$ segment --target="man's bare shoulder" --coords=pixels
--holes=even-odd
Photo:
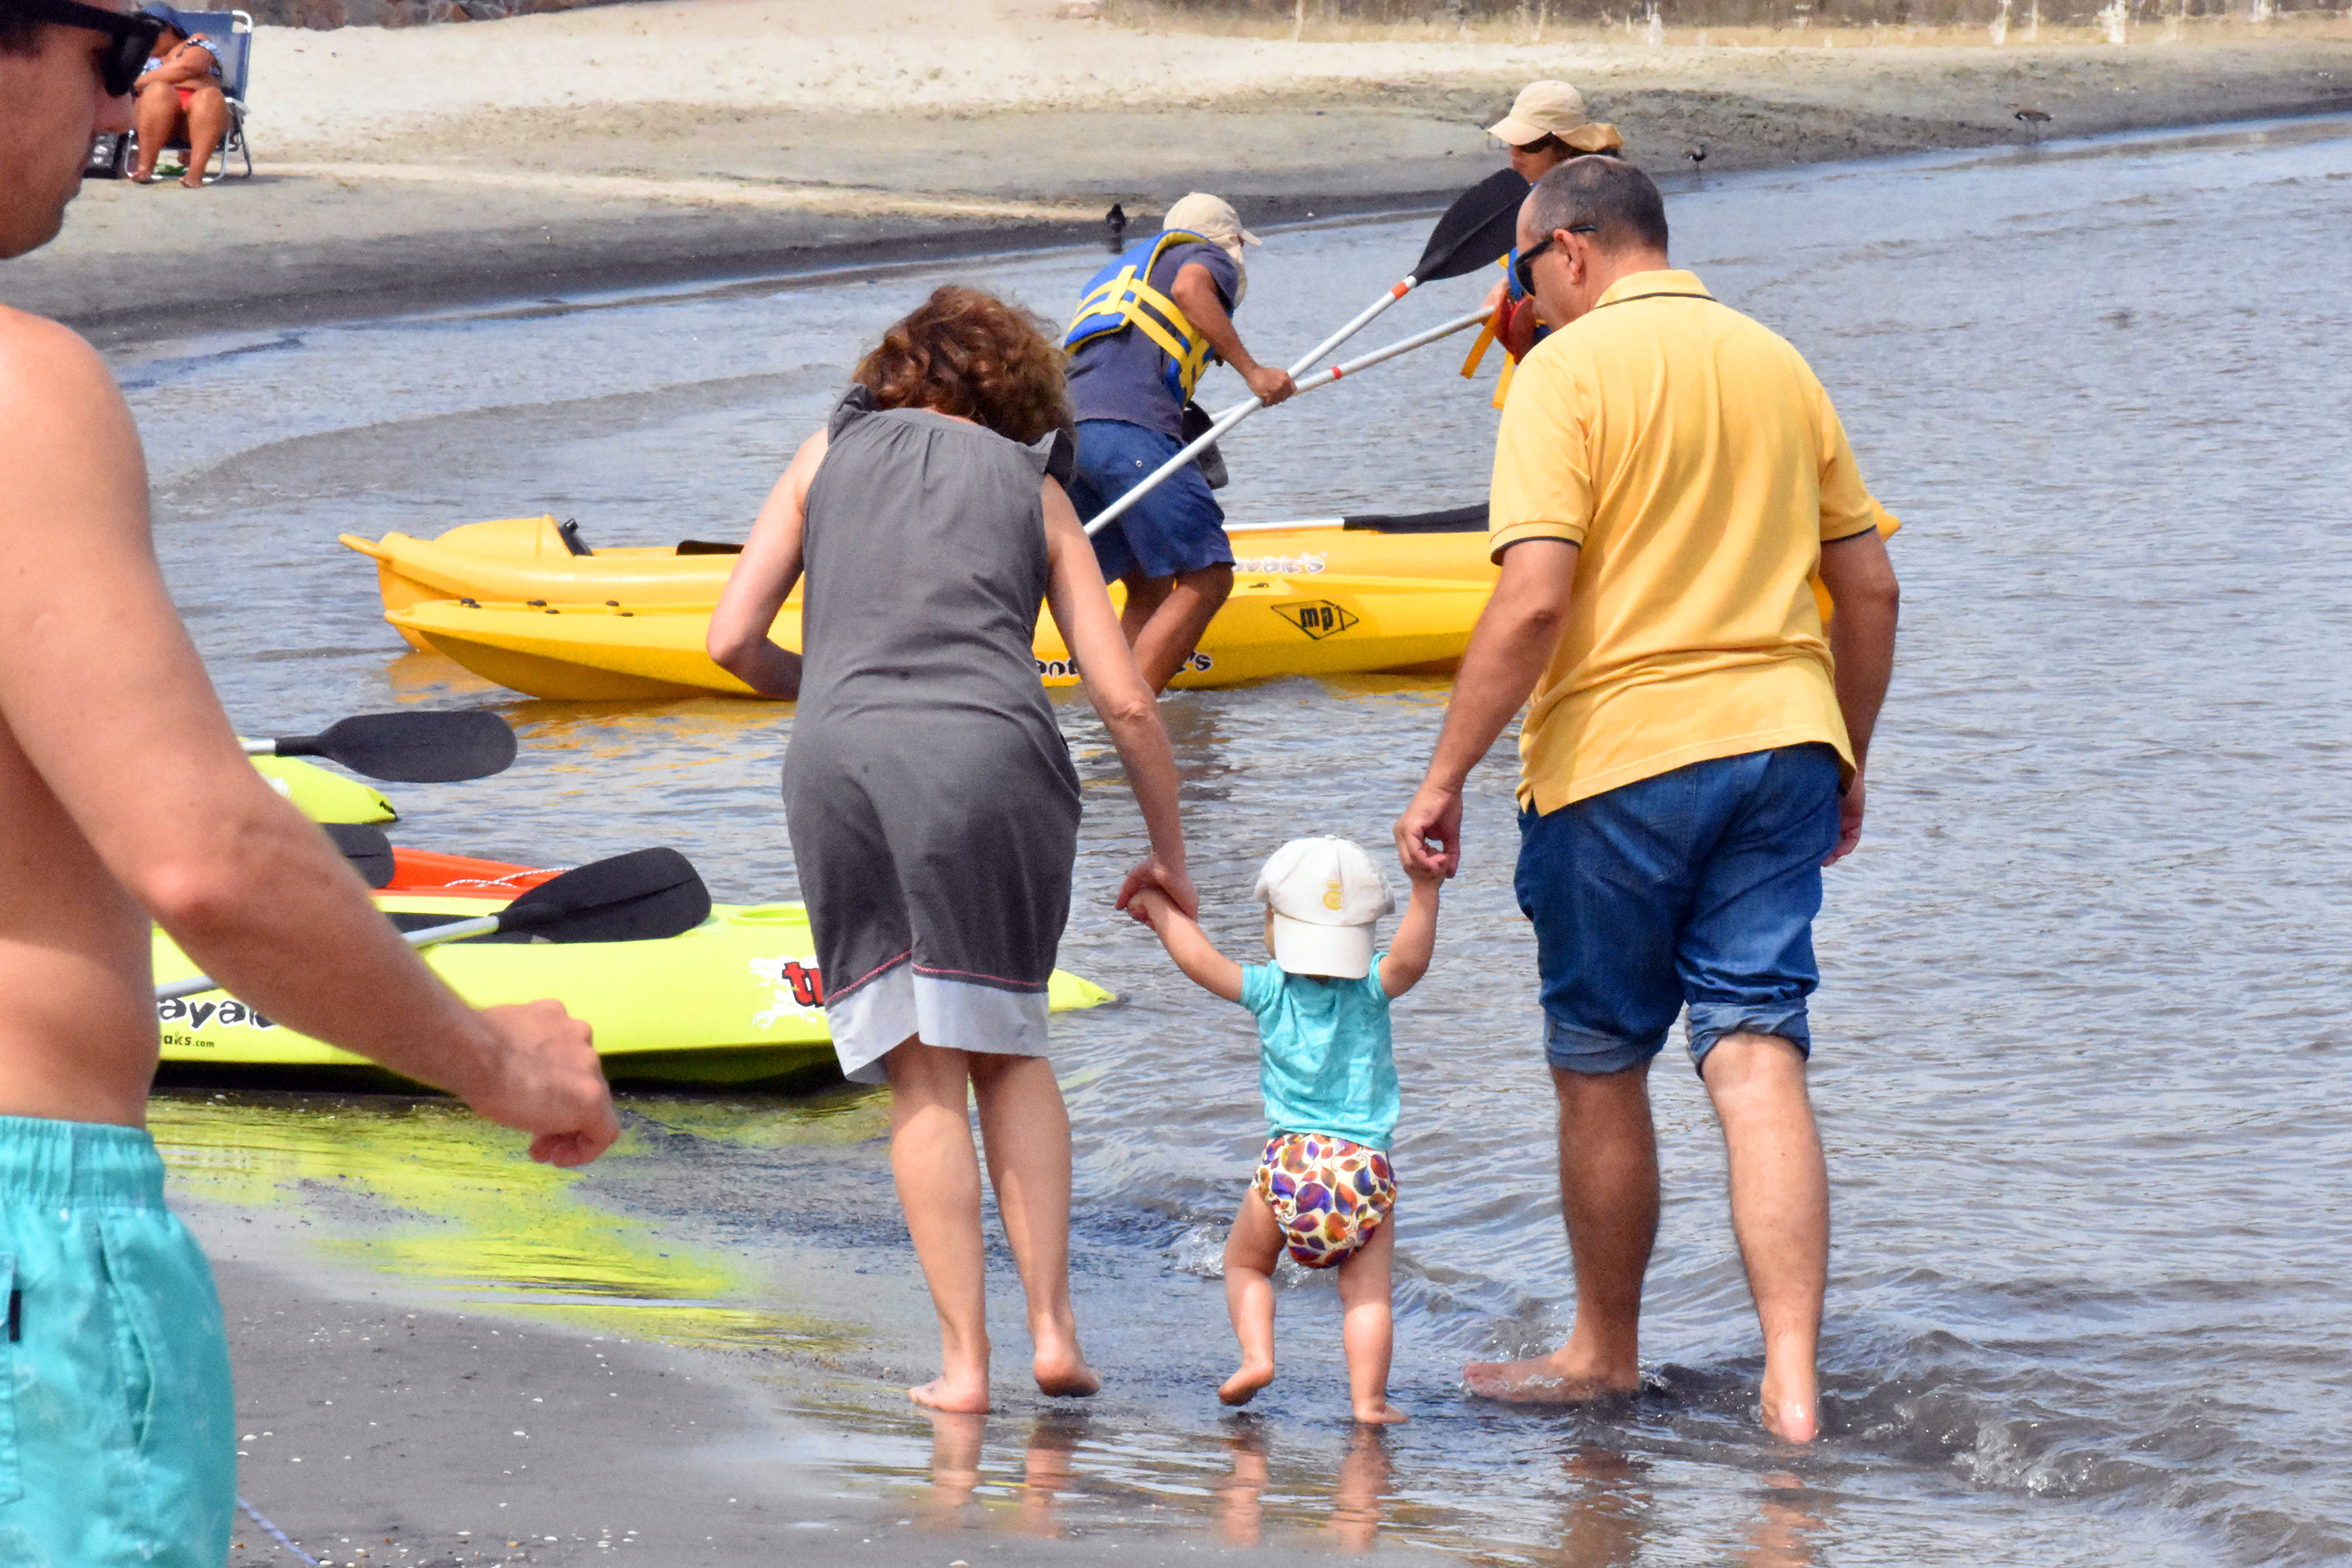
[[[0,306],[0,468],[23,479],[0,492],[0,527],[66,506],[83,522],[107,516],[143,517],[144,463],[130,413],[104,361],[89,343],[67,327],[36,315]]]
[[[0,305],[0,398],[21,398],[37,386],[53,393],[75,391],[78,386],[93,386],[112,397],[113,384],[98,352],[81,336],[58,322],[31,313]]]

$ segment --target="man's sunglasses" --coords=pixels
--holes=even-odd
[[[130,94],[165,26],[160,18],[142,13],[126,14],[73,0],[0,0],[20,15],[58,25],[105,34],[110,41],[97,60],[100,81],[108,96],[120,97]]]
[[[1549,236],[1536,245],[1518,254],[1513,267],[1514,277],[1524,295],[1531,296],[1536,292],[1530,266],[1535,259],[1554,247],[1556,237]],[[1593,233],[1600,227],[1597,224],[1587,223],[1570,226],[1563,232],[1573,233]]]

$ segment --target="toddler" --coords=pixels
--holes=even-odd
[[[1389,953],[1374,955],[1373,923],[1395,908],[1386,879],[1362,847],[1335,837],[1287,842],[1265,864],[1255,890],[1266,906],[1265,942],[1274,963],[1244,967],[1219,953],[1198,926],[1155,889],[1138,894],[1133,903],[1190,979],[1256,1015],[1261,1042],[1261,1084],[1271,1138],[1228,1240],[1223,1264],[1228,1304],[1242,1363],[1218,1392],[1225,1405],[1244,1405],[1274,1379],[1274,1270],[1285,1247],[1306,1268],[1337,1268],[1353,1413],[1359,1422],[1402,1422],[1386,1398],[1391,1344],[1391,1268],[1395,1184],[1388,1152],[1400,1106],[1388,1015],[1390,1002],[1421,980],[1432,955],[1441,883],[1414,877],[1409,905]]]

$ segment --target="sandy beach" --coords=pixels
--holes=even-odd
[[[1614,41],[1600,34],[1554,43],[1254,37],[1057,19],[1047,0],[911,0],[862,11],[799,0],[671,0],[424,29],[259,30],[249,99],[257,174],[204,192],[90,181],[55,245],[0,270],[0,300],[61,317],[106,342],[222,326],[344,318],[494,299],[1002,249],[1089,237],[1111,200],[1141,216],[1195,187],[1224,193],[1258,224],[1440,202],[1493,165],[1496,149],[1481,132],[1527,79],[1574,80],[1644,166],[1672,175],[1702,146],[1709,172],[2326,110],[2352,102],[2352,28],[2335,19],[2195,26],[2170,41],[2148,26],[2123,47],[2075,38],[1867,46],[1869,35],[1785,34],[1772,44]],[[2036,132],[2013,118],[2021,104],[2051,116]]]

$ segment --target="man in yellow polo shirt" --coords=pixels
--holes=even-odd
[[[1664,205],[1649,178],[1622,161],[1577,159],[1544,176],[1521,209],[1517,265],[1553,333],[1523,362],[1503,413],[1489,504],[1500,583],[1466,652],[1427,778],[1395,829],[1407,866],[1458,868],[1463,782],[1523,705],[1519,900],[1536,928],[1549,1061],[1559,1094],[1562,1199],[1576,1272],[1577,1310],[1569,1341],[1549,1355],[1465,1369],[1472,1392],[1498,1399],[1568,1401],[1637,1387],[1641,1290],[1658,1222],[1658,1173],[1645,1075],[1685,1005],[1690,1048],[1727,1140],[1733,1221],[1766,1342],[1759,1413],[1778,1436],[1805,1442],[1818,1433],[1816,1350],[1827,1274],[1827,1174],[1806,1090],[1807,997],[1819,981],[1810,937],[1825,866],[1852,849],[1862,828],[1867,747],[1891,670],[1898,592],[1869,497],[1828,395],[1792,346],[1710,297],[1696,275],[1669,268]],[[1836,606],[1826,631],[1809,581],[1818,572]]]

